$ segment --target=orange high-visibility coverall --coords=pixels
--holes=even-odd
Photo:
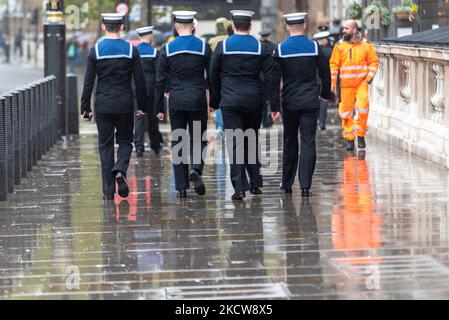
[[[354,129],[356,129],[358,137],[365,137],[367,129],[367,124],[369,109],[369,96],[368,92],[369,84],[376,74],[379,64],[379,60],[372,45],[363,39],[355,43],[343,41],[340,41],[334,48],[330,62],[330,66],[332,78],[332,84],[337,85],[338,76],[340,77],[341,91],[341,102],[339,108],[339,114],[342,119],[343,137],[347,140],[355,140]],[[354,128],[354,108],[356,108],[357,116],[355,123],[356,127]]]

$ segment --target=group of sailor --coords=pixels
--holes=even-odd
[[[173,163],[176,190],[179,198],[186,198],[188,190],[192,184],[197,195],[205,195],[206,188],[202,178],[204,166],[202,155],[208,141],[199,142],[200,148],[194,148],[193,128],[196,124],[200,129],[202,137],[207,128],[209,112],[221,109],[225,130],[251,130],[255,133],[256,141],[245,140],[242,145],[233,139],[225,139],[230,148],[230,179],[235,190],[231,200],[243,200],[248,192],[254,195],[262,194],[263,182],[259,157],[252,161],[251,153],[259,154],[258,131],[261,125],[264,102],[269,99],[273,121],[279,121],[282,115],[284,131],[282,191],[290,195],[297,173],[299,178],[302,197],[310,197],[316,161],[316,142],[317,122],[321,102],[331,98],[331,75],[328,58],[316,41],[310,40],[306,35],[306,13],[284,14],[285,24],[290,36],[277,46],[267,41],[261,41],[250,35],[254,12],[239,10],[231,10],[233,35],[218,43],[213,52],[207,42],[195,36],[193,31],[196,11],[173,11],[175,28],[178,36],[157,50],[151,44],[153,27],[136,29],[142,41],[136,48],[119,37],[123,27],[123,16],[119,14],[102,14],[102,27],[107,37],[96,44],[89,54],[82,98],[82,119],[88,121],[92,118],[91,97],[95,82],[97,86],[95,96],[95,115],[98,132],[98,145],[101,162],[104,200],[113,200],[116,192],[122,197],[127,197],[129,193],[126,176],[134,143],[139,156],[143,156],[144,146],[143,141],[144,121],[146,116],[149,122],[151,149],[159,153],[163,140],[158,128],[158,120],[164,120],[164,101],[168,98],[171,130],[185,129],[190,135],[190,155],[176,154],[185,161]],[[182,153],[184,148],[174,148],[182,141],[176,137],[171,140],[172,152]],[[114,141],[119,145],[115,162]],[[244,157],[243,162],[236,159],[239,155]]]

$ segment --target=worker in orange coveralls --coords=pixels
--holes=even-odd
[[[357,159],[353,154],[346,156],[344,162],[342,187],[339,193],[343,200],[334,206],[332,218],[332,241],[335,249],[344,251],[347,257],[340,260],[346,267],[355,266],[364,266],[367,268],[375,266],[382,262],[382,258],[375,254],[371,255],[366,253],[366,249],[374,252],[380,249],[382,241],[381,236],[382,216],[376,211],[373,201],[373,193],[371,187],[369,172],[366,160]]]
[[[367,124],[369,109],[369,87],[378,69],[379,64],[379,60],[372,45],[362,38],[361,34],[358,30],[358,23],[353,20],[348,20],[343,25],[343,39],[338,42],[334,48],[330,63],[332,79],[332,90],[336,95],[338,77],[340,78],[341,92],[340,99],[339,114],[342,119],[343,136],[347,143],[347,150],[350,151],[354,149],[355,133],[358,138],[358,146],[360,150],[366,148],[365,137],[367,129]],[[354,120],[354,108],[358,117]]]

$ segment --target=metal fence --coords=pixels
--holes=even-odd
[[[55,90],[55,76],[49,76],[28,85],[7,93],[0,97],[0,201],[6,201],[9,193],[14,192],[15,186],[18,186],[46,152],[54,145],[59,137],[58,118]]]

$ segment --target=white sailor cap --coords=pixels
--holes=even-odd
[[[197,13],[196,11],[174,11],[173,13],[175,22],[182,23],[192,23],[194,22],[194,18]]]
[[[313,37],[315,40],[319,40],[329,38],[331,34],[330,33],[329,31],[322,31],[324,32],[319,32],[314,34]]]
[[[101,16],[104,23],[111,24],[122,24],[123,22],[124,15],[120,13],[102,13]]]
[[[154,26],[146,26],[148,27],[144,27],[136,29],[137,34],[140,36],[145,36],[153,33]]]
[[[251,21],[253,16],[255,15],[255,12],[251,11],[241,10],[231,10],[231,12],[233,20]]]
[[[284,18],[286,23],[291,25],[296,24],[303,24],[308,13],[302,12],[300,13],[294,13],[283,15]]]

